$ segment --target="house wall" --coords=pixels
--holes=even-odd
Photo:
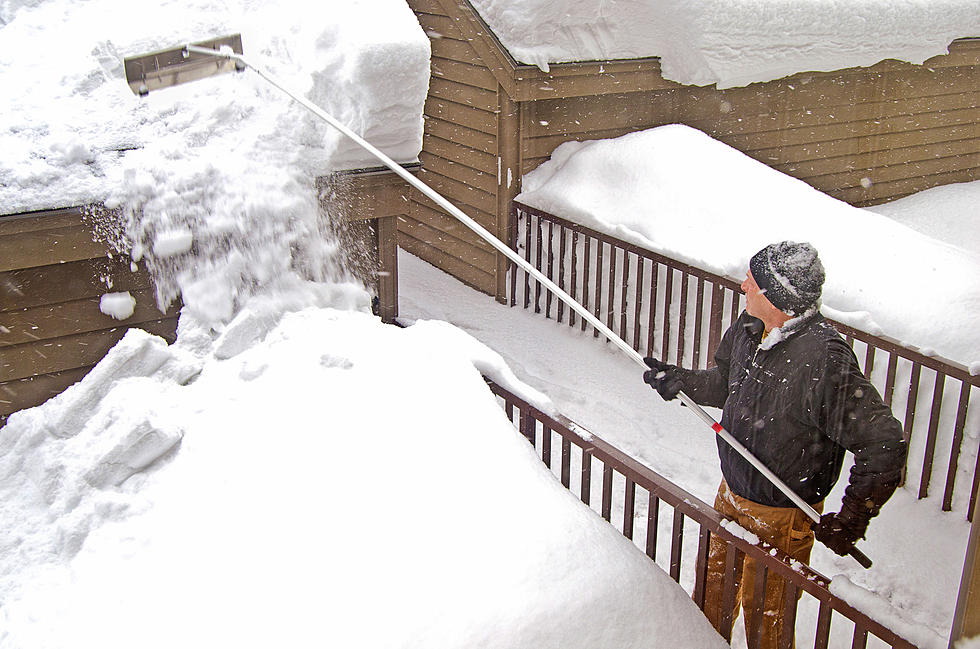
[[[672,123],[688,124],[778,170],[801,179],[832,196],[859,206],[886,202],[936,185],[980,179],[980,40],[954,41],[949,55],[934,58],[921,67],[889,60],[868,68],[825,73],[807,73],[776,81],[725,90],[668,84],[663,88],[631,92],[527,101],[523,108],[523,174],[547,160],[554,148],[564,141],[614,137],[634,131]]]
[[[39,404],[82,378],[123,335],[128,328],[136,326],[170,340],[174,339],[177,320],[177,306],[162,314],[157,308],[151,281],[144,269],[131,270],[129,258],[109,257],[109,245],[96,241],[92,227],[76,208],[0,217],[0,426],[12,411]],[[119,322],[99,310],[100,297],[106,293],[129,291],[136,299],[135,311],[130,318]]]
[[[548,73],[513,61],[466,0],[407,0],[430,39],[432,52],[430,92],[425,107],[425,130],[419,177],[502,240],[507,241],[510,201],[520,190],[520,178],[549,158],[554,149],[564,141],[609,138],[666,124],[683,123],[703,131],[774,168],[801,179],[824,192],[858,206],[882,203],[938,185],[980,179],[980,38],[953,42],[949,54],[929,60],[923,67],[889,60],[868,68],[796,75],[786,79],[725,90],[680,85],[663,79],[657,59],[553,65]],[[399,245],[476,288],[503,300],[506,260],[456,220],[415,192],[409,214],[399,225]]]
[[[498,117],[502,92],[497,80],[480,54],[447,11],[435,0],[408,0],[423,28],[431,38],[432,52],[430,89],[424,110],[425,127],[419,179],[444,196],[492,233],[497,233],[501,224],[498,214]],[[399,245],[413,254],[451,273],[472,287],[490,294],[497,293],[497,253],[491,246],[418,192],[414,192],[409,216],[399,224]]]

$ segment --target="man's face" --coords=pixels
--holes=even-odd
[[[771,315],[773,311],[780,312],[769,301],[762,290],[757,284],[750,271],[747,271],[746,279],[741,283],[741,288],[746,297],[746,310],[749,315],[767,321],[767,317]]]

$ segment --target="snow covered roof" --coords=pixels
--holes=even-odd
[[[880,333],[969,366],[972,373],[980,375],[980,331],[975,325],[980,308],[980,252],[937,240],[879,214],[851,206],[767,166],[691,127],[672,124],[611,139],[561,144],[549,160],[524,177],[520,201],[716,273],[739,279],[745,275],[749,257],[768,243],[783,240],[809,241],[817,248],[828,273],[823,292],[824,313],[870,333]],[[962,223],[972,223],[973,215],[969,211],[961,215]]]
[[[257,179],[253,184],[267,197],[279,181],[261,182],[264,175],[322,174],[335,170],[375,166],[379,163],[252,73],[225,75],[153,93],[141,100],[130,91],[123,76],[122,58],[233,33],[243,34],[245,55],[351,127],[399,162],[414,161],[421,149],[422,111],[429,77],[429,43],[404,0],[352,0],[340,4],[298,0],[207,2],[166,0],[145,5],[138,13],[124,0],[50,0],[30,3],[17,0],[0,4],[0,151],[0,214],[84,204],[110,198],[125,182],[126,169],[157,167],[156,185],[167,185],[173,170],[206,162],[216,173],[189,181],[193,185],[243,184],[243,172]]]
[[[660,57],[663,77],[683,84],[731,87],[780,78],[802,71],[828,71],[872,64],[891,58],[918,64],[934,56],[945,54],[953,39],[980,36],[980,14],[975,0],[855,0],[844,4],[811,0],[709,0],[694,2],[673,0],[469,0],[514,59],[547,70],[550,63]]]

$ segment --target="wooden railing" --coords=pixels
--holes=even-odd
[[[744,304],[738,281],[706,271],[539,210],[515,202],[512,217],[511,246],[541,272],[572,296],[639,352],[689,368],[708,368],[724,330],[736,319]],[[922,499],[929,497],[933,481],[940,481],[942,510],[965,510],[968,520],[972,520],[977,501],[980,456],[977,452],[980,417],[974,417],[970,435],[966,435],[972,386],[980,386],[980,376],[972,376],[966,367],[901,344],[884,336],[875,336],[838,322],[831,321],[854,349],[862,368],[902,424],[910,447],[905,477]],[[511,305],[521,306],[585,331],[591,326],[527,274],[512,263],[508,279]]]
[[[506,389],[490,382],[491,389],[499,397],[507,415],[562,484],[640,548],[691,595],[698,607],[704,609],[708,546],[713,537],[727,544],[730,569],[725,572],[722,611],[732,611],[735,595],[734,566],[743,556],[757,561],[756,601],[742,603],[756,612],[750,619],[761,623],[762,597],[767,579],[777,575],[786,581],[784,629],[795,629],[795,646],[821,649],[831,646],[866,647],[870,635],[893,647],[907,649],[915,646],[830,592],[827,578],[765,543],[753,544],[725,528],[725,519],[710,506],[647,467],[564,417],[547,415]],[[753,647],[761,630],[757,624],[746,631]],[[793,647],[794,634],[783,633],[779,647]],[[685,543],[685,538],[695,538],[697,543]],[[730,642],[730,633],[723,633]]]

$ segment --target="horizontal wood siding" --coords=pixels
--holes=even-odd
[[[952,43],[950,55],[933,58],[921,67],[889,60],[869,68],[826,73],[807,73],[780,80],[724,90],[674,85],[668,89],[531,101],[525,104],[524,174],[548,159],[556,146],[564,141],[606,138],[671,123],[686,123],[785,173],[798,177],[828,194],[859,206],[889,201],[936,185],[980,179],[980,40],[963,40]]]
[[[173,306],[163,313],[157,308],[151,280],[143,268],[132,270],[128,259],[111,256],[107,244],[96,241],[92,228],[77,208],[22,215],[0,216],[0,425],[13,411],[39,404],[78,380],[132,327],[138,327],[173,341],[179,307]],[[132,317],[119,322],[99,310],[100,297],[106,293],[127,291],[137,300]]]
[[[425,126],[419,178],[492,233],[497,230],[498,151],[497,144],[498,79],[473,44],[470,35],[465,34],[457,16],[452,18],[441,0],[410,0],[409,4],[415,11],[423,28],[430,36],[432,51],[430,89],[424,112]],[[399,222],[399,245],[480,291],[494,293],[497,251],[461,223],[419,192],[413,191],[408,215]]]

